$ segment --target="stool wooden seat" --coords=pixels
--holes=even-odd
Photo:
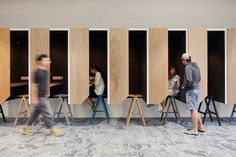
[[[140,118],[144,126],[146,126],[146,123],[144,119],[144,115],[139,101],[139,98],[142,98],[142,94],[129,94],[129,97],[132,98],[132,102],[130,106],[128,114],[126,119],[125,126],[127,127],[130,121],[131,117],[133,113],[135,103],[136,103],[139,111]]]
[[[68,100],[68,95],[66,94],[60,94],[53,96],[59,99],[59,103],[55,110],[53,114],[52,121],[52,122],[56,121],[54,122],[57,123],[61,115],[64,115],[68,126],[70,126],[73,121],[73,116],[72,114],[70,105],[68,103],[67,98]],[[68,112],[62,112],[66,107],[68,110]],[[68,114],[70,115],[71,121],[70,123],[69,119]],[[57,118],[56,116],[57,114]]]
[[[27,119],[25,118],[30,116],[30,112],[29,105],[27,101],[28,95],[26,94],[22,95],[18,95],[19,98],[21,98],[21,101],[19,106],[18,109],[16,116],[16,118],[13,126],[15,127],[20,116],[23,115],[24,115],[24,120]],[[22,111],[23,106],[25,106],[25,110]]]
[[[161,121],[163,120],[163,116],[164,118],[163,124],[164,126],[167,119],[169,113],[173,113],[175,116],[177,122],[181,124],[181,121],[179,111],[175,100],[175,96],[167,96],[165,102],[165,108],[164,111],[166,112],[162,112],[160,120]],[[170,112],[170,108],[172,107],[173,112]],[[166,109],[168,110],[165,111],[165,109]]]

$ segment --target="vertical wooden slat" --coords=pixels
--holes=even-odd
[[[107,103],[114,104],[119,104],[123,102],[127,97],[129,93],[129,68],[128,64],[129,60],[128,47],[128,29],[118,28],[120,29],[114,29],[114,28],[109,30],[109,70],[110,86],[108,91],[109,93],[109,102]]]
[[[168,94],[168,29],[164,28],[150,28],[149,31],[149,64],[149,103],[152,104],[158,104],[162,102],[166,97]]]
[[[200,69],[201,73],[200,92],[200,96],[199,101],[202,101],[208,94],[208,87],[207,83],[208,77],[208,69],[207,71],[208,64],[207,45],[207,29],[201,29],[192,28],[188,29],[188,51],[190,54],[194,63],[195,61],[198,65]]]
[[[236,102],[236,67],[235,69],[236,63],[236,28],[229,28],[231,29],[227,29],[227,103],[230,104],[235,104]]]
[[[30,29],[30,62],[29,60],[30,68],[30,82],[31,80],[30,89],[30,95],[32,95],[32,88],[33,76],[35,71],[37,67],[37,65],[35,61],[36,57],[40,54],[45,54],[49,56],[50,56],[50,52],[49,43],[50,43],[49,36],[49,29],[40,29],[36,28],[34,29]],[[47,94],[49,97],[50,93],[50,88],[49,83],[50,85],[50,78],[49,80],[50,75],[50,71],[49,73],[48,80],[48,92]],[[49,66],[49,68],[48,71],[50,68]]]
[[[70,39],[69,70],[69,103],[72,104],[81,104],[89,95],[89,32],[87,28],[74,28],[70,29],[70,36],[69,34]]]
[[[10,29],[2,29],[4,28],[0,29],[0,106],[10,95]]]

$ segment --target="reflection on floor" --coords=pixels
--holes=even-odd
[[[101,157],[137,157],[153,157],[157,156],[170,157],[176,156],[181,157],[197,157],[201,156],[206,157],[210,156],[215,157],[231,157],[235,156],[236,146],[236,123],[223,122],[221,127],[218,126],[217,122],[206,122],[206,126],[207,132],[198,136],[192,136],[184,135],[183,133],[186,129],[191,127],[190,119],[185,119],[182,126],[174,122],[168,122],[165,126],[161,126],[162,125],[157,118],[146,119],[148,127],[143,127],[139,119],[133,119],[127,128],[124,127],[124,119],[112,119],[109,125],[104,120],[98,120],[95,124],[91,125],[89,119],[77,119],[72,127],[68,127],[60,123],[55,126],[61,128],[62,128],[65,134],[64,136],[58,138],[49,136],[48,131],[41,124],[37,124],[33,129],[34,133],[33,137],[26,137],[21,135],[19,131],[22,125],[19,125],[15,128],[12,127],[12,122],[2,123],[0,118],[0,156],[3,157],[21,156],[28,157],[34,156],[51,157]]]

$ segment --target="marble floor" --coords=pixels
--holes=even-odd
[[[148,126],[144,128],[138,119],[133,119],[128,127],[124,127],[124,119],[112,119],[109,125],[101,119],[97,120],[94,124],[90,124],[89,119],[76,119],[72,126],[68,127],[61,123],[56,124],[56,127],[63,129],[64,136],[60,137],[51,137],[48,130],[44,129],[43,124],[38,124],[31,128],[33,129],[34,135],[30,137],[23,136],[19,132],[23,125],[21,124],[17,125],[17,127],[12,127],[13,122],[10,120],[4,124],[0,118],[0,157],[82,157],[174,157],[172,156],[181,157],[236,157],[236,122],[230,123],[225,120],[223,120],[221,128],[216,122],[211,122],[207,121],[205,125],[207,132],[198,136],[191,136],[183,134],[185,130],[191,127],[190,119],[185,119],[182,126],[170,120],[166,125],[162,126],[158,119],[154,118],[146,119],[146,121]]]

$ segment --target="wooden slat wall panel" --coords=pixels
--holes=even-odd
[[[70,30],[70,39],[69,70],[69,84],[69,103],[72,104],[81,104],[89,95],[89,32],[87,28],[73,28],[71,29]]]
[[[164,28],[150,28],[149,31],[149,82],[149,103],[152,104],[158,104],[162,102],[166,97],[168,94],[168,29]]]
[[[208,87],[207,83],[208,77],[208,69],[207,71],[208,64],[207,45],[207,29],[203,29],[192,28],[188,29],[188,51],[190,54],[194,63],[195,61],[198,65],[200,69],[201,73],[200,92],[200,97],[199,101],[202,101],[208,94]]]
[[[36,68],[37,68],[37,63],[36,65],[35,58],[40,54],[48,54],[46,55],[50,56],[50,47],[49,29],[45,29],[45,28],[42,29],[36,28],[32,29],[30,29],[30,62],[29,60],[30,68],[30,82],[31,80],[30,89],[30,95],[32,95],[32,85],[34,73]],[[47,94],[49,97],[50,93],[50,88],[49,83],[50,85],[50,80],[48,76],[48,92]],[[49,71],[49,75],[50,77],[50,73]],[[50,69],[49,67],[48,71]]]
[[[114,29],[114,28],[109,30],[109,66],[110,64],[109,70],[110,86],[108,91],[109,93],[109,102],[107,103],[114,104],[119,104],[123,102],[127,97],[129,93],[129,65],[128,40],[128,29],[118,28],[120,29]]]
[[[10,29],[2,29],[4,28],[0,29],[0,106],[10,95]]]
[[[227,29],[227,103],[230,104],[235,104],[236,102],[236,67],[235,69],[236,63],[236,28],[229,28],[231,29]]]

